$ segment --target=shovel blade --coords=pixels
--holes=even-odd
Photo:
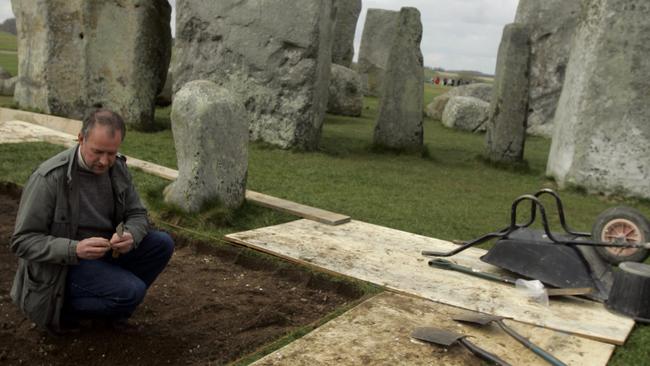
[[[491,322],[501,320],[505,318],[503,317],[489,314],[481,313],[463,313],[453,317],[454,320],[462,322],[483,325],[489,324]]]
[[[465,337],[464,335],[449,331],[441,329],[430,327],[419,327],[412,330],[411,337],[418,340],[436,344],[444,346],[449,346],[455,343],[460,339]]]

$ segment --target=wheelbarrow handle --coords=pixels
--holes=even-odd
[[[470,267],[459,265],[455,263],[445,259],[439,258],[436,258],[429,260],[429,266],[435,267],[443,269],[453,270],[489,280],[505,283],[512,284],[514,285],[516,283],[516,279],[509,277],[504,276],[476,270]]]
[[[463,337],[457,340],[471,352],[478,357],[484,360],[492,362],[501,366],[511,366],[510,364],[496,355],[485,350],[479,347]]]
[[[536,354],[553,366],[566,366],[566,364],[559,360],[549,353],[533,343],[508,326],[501,320],[497,320],[496,323],[508,334]]]

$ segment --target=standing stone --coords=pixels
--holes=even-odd
[[[457,96],[478,98],[490,104],[493,91],[493,85],[489,83],[472,83],[474,84],[463,85],[455,87],[445,93],[434,98],[433,101],[426,106],[425,114],[429,117],[433,119],[441,120],[444,111],[448,101],[452,98]]]
[[[332,50],[332,63],[344,66],[350,68],[354,54],[354,48],[353,43],[358,19],[362,6],[362,0],[334,0],[334,6],[336,10],[336,19],[334,27]]]
[[[359,68],[359,72],[366,81],[366,85],[363,90],[370,96],[381,96],[382,86],[389,57],[397,29],[397,22],[400,12],[380,9],[368,9],[360,46],[358,62]]]
[[[554,133],[547,168],[547,174],[554,177],[561,187],[568,184],[582,186],[591,191],[622,194],[650,198],[650,77],[650,4],[645,0],[591,0],[586,2],[571,53],[564,86],[555,116]]]
[[[491,102],[486,137],[486,154],[489,161],[509,163],[523,161],[526,127],[528,92],[528,77],[530,53],[529,30],[525,25],[513,23],[505,26],[498,52],[493,96]]]
[[[458,96],[451,98],[447,104],[442,117],[442,124],[447,127],[462,130],[474,132],[481,132],[486,130],[486,123],[489,117],[490,104],[478,98]]]
[[[210,80],[235,93],[244,103],[248,113],[247,122],[252,140],[259,140],[285,148],[296,148],[310,150],[317,148],[327,103],[331,57],[331,42],[334,13],[331,0],[306,0],[298,2],[291,0],[278,0],[274,1],[252,0],[243,2],[239,0],[202,1],[178,0],[175,47],[175,60],[173,70],[174,92],[190,81],[200,79]]]
[[[358,73],[341,65],[331,64],[331,71],[327,112],[337,115],[341,115],[357,117],[361,115],[363,106],[363,96],[361,86],[361,80]]]
[[[176,205],[189,212],[198,212],[206,203],[213,202],[215,198],[226,207],[231,208],[239,207],[245,199],[248,154],[248,130],[246,122],[246,115],[243,105],[232,93],[210,81],[197,80],[188,83],[176,93],[171,114],[172,127],[179,169],[178,179],[165,188],[165,201]]]
[[[578,21],[580,10],[581,0],[520,0],[517,10],[515,22],[527,25],[530,31],[531,47],[528,129],[529,134],[551,137],[553,132],[553,118],[564,82],[566,67],[571,49],[572,41]]]
[[[155,97],[163,85],[170,58],[171,46],[171,35],[170,24],[171,8],[166,0],[141,1],[137,0],[107,1],[99,0],[12,0],[13,11],[17,18],[19,75],[14,98],[20,106],[40,109],[46,113],[78,119],[82,118],[87,108],[94,106],[101,106],[119,113],[129,125],[147,127],[153,123]]]
[[[172,102],[172,95],[173,75],[171,69],[169,69],[167,74],[164,85],[162,89],[156,98],[156,106],[169,106]]]
[[[398,20],[398,27],[392,44],[386,72],[380,108],[374,132],[374,144],[393,149],[418,151],[422,148],[423,136],[423,60],[420,45],[422,34],[422,25],[420,19],[420,12],[415,8],[405,7],[400,10]]]

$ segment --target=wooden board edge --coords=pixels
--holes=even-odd
[[[328,225],[338,225],[350,222],[351,217],[344,215],[321,209],[305,205],[284,199],[267,195],[256,191],[246,190],[246,200],[252,203],[265,207],[292,214],[297,216],[302,217]]]

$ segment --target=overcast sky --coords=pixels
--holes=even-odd
[[[423,36],[421,46],[425,66],[440,67],[453,70],[475,70],[490,74],[494,73],[497,52],[503,27],[507,23],[513,22],[518,0],[362,0],[363,8],[358,22],[355,40],[355,52],[358,52],[366,12],[368,8],[379,8],[393,10],[398,10],[404,6],[418,7],[423,25]],[[13,16],[10,0],[0,0],[0,22]],[[175,0],[169,2],[175,5]]]

